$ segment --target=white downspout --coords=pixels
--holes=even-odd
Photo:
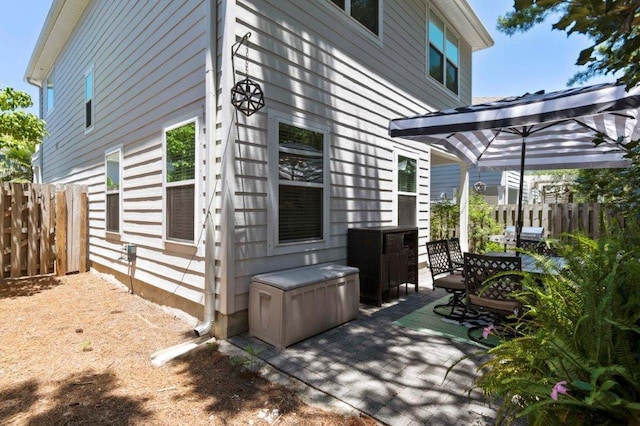
[[[208,334],[213,327],[215,316],[215,226],[212,215],[215,209],[213,200],[216,195],[215,171],[216,109],[216,91],[217,83],[215,65],[217,55],[216,44],[217,28],[216,0],[206,0],[205,5],[207,17],[207,43],[205,61],[205,86],[206,90],[205,107],[205,123],[206,157],[205,161],[206,172],[205,176],[206,180],[208,199],[206,200],[208,207],[206,212],[205,225],[206,230],[205,237],[204,311],[203,319],[194,329],[196,336],[202,336]]]

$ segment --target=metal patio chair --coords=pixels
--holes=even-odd
[[[475,309],[480,312],[486,312],[492,314],[495,329],[504,332],[507,318],[522,309],[521,304],[512,296],[513,292],[521,289],[521,276],[517,274],[508,274],[508,272],[516,272],[522,270],[522,258],[515,256],[496,256],[468,253],[464,253],[464,279],[466,291],[468,309]],[[487,346],[492,346],[483,339],[477,337],[478,331],[484,328],[484,326],[470,327],[467,332],[469,339]]]
[[[459,270],[462,271],[464,261],[463,254],[461,249],[460,240],[458,237],[453,237],[448,240],[448,244],[451,263],[455,270]]]
[[[434,290],[440,287],[452,295],[447,303],[434,306],[433,311],[439,315],[451,318],[461,319],[466,309],[466,305],[464,301],[465,295],[465,285],[462,273],[455,268],[452,264],[448,240],[427,241],[426,246]],[[438,310],[443,307],[450,308],[447,313],[443,313]],[[458,313],[456,308],[460,308]]]

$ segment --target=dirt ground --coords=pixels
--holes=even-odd
[[[58,278],[48,276],[28,279],[0,280],[0,424],[23,425],[65,424],[200,425],[222,424],[341,425],[377,424],[371,419],[364,417],[348,417],[304,404],[293,392],[245,371],[216,349],[216,345],[206,345],[160,367],[151,366],[151,354],[194,337],[194,319],[178,311],[160,307],[128,293],[127,288],[110,282],[96,274],[85,273]]]

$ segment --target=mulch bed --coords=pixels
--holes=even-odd
[[[126,287],[111,282],[94,273],[84,273],[60,278],[50,276],[0,281],[0,424],[25,425],[56,424],[139,424],[170,425],[253,424],[374,425],[375,421],[366,417],[346,417],[304,403],[294,393],[279,385],[273,384],[254,374],[243,371],[213,345],[206,345],[160,367],[151,366],[151,353],[193,338],[196,320],[180,311],[158,306],[129,293]]]

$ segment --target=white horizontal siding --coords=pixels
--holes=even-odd
[[[89,185],[89,204],[90,260],[126,274],[130,272],[128,263],[119,260],[122,243],[138,244],[135,278],[198,303],[203,303],[202,292],[204,285],[204,259],[174,245],[163,243],[162,236],[164,224],[162,158],[163,128],[186,119],[203,115],[205,88],[204,78],[206,19],[204,1],[185,0],[166,2],[145,1],[131,2],[91,2],[78,26],[56,62],[56,109],[46,118],[50,134],[43,146],[44,163],[43,176],[46,182],[81,182]],[[104,162],[105,150],[122,147],[122,227],[120,236],[105,235],[105,192]],[[84,73],[91,64],[94,70],[94,98],[95,118],[93,131],[84,134]]]
[[[241,116],[235,169],[241,171],[236,177],[235,215],[236,251],[236,310],[246,307],[246,293],[252,274],[321,262],[346,262],[346,229],[356,226],[392,225],[395,220],[395,203],[393,158],[395,151],[413,153],[420,157],[418,211],[421,242],[420,257],[424,261],[423,244],[428,235],[429,191],[429,152],[427,147],[405,145],[399,140],[392,141],[387,135],[388,122],[392,118],[465,103],[464,95],[470,99],[470,67],[470,48],[462,42],[461,57],[461,99],[450,95],[426,76],[425,39],[426,3],[422,1],[402,2],[385,1],[382,46],[354,25],[344,25],[345,21],[331,4],[253,0],[237,2],[238,39],[250,31],[249,76],[263,87],[267,108],[247,118]],[[299,253],[267,257],[268,216],[267,145],[268,109],[300,115],[313,122],[328,126],[330,149],[330,236],[326,249]],[[244,73],[244,47],[235,59],[236,69]]]

